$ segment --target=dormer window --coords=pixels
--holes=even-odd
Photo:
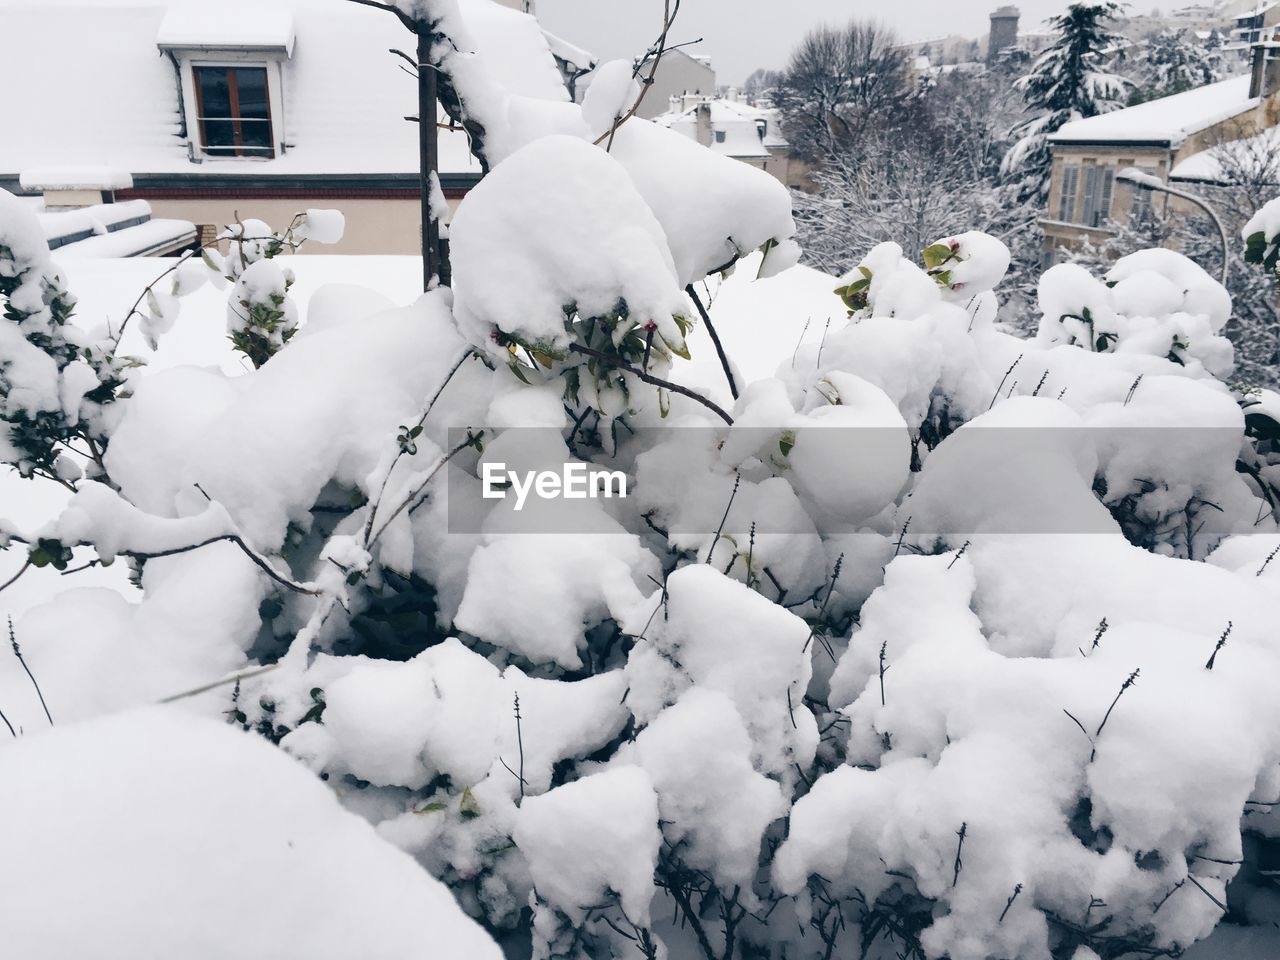
[[[193,83],[196,95],[198,133],[202,150],[210,156],[253,156],[269,158],[276,155],[268,90],[267,70],[265,66],[227,66],[193,65]]]
[[[177,74],[189,156],[194,161],[221,159],[271,159],[284,151],[283,65],[292,55],[295,34],[290,12],[280,9],[263,10],[248,23],[228,22],[222,10],[191,4],[170,7],[157,36],[157,47],[172,60]]]

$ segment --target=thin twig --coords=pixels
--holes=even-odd
[[[694,400],[714,412],[727,424],[732,426],[734,422],[731,416],[711,400],[688,388],[645,372],[628,364],[620,359],[573,342],[568,348],[573,352],[588,356],[635,376],[642,381],[661,387]]]
[[[739,393],[729,361],[718,334],[712,322],[709,312],[702,303],[693,285],[693,284],[686,285],[686,292],[693,301],[698,312],[711,338],[727,380],[731,395],[735,401],[739,399]]]
[[[1014,889],[998,919],[998,923],[1002,923],[1013,904],[1023,889],[1023,884],[1017,883]]]
[[[734,484],[723,515],[715,534],[706,559],[706,564],[710,564],[716,547],[721,536],[733,503],[739,488],[741,480],[741,474],[735,471],[735,477]]]
[[[0,585],[0,592],[6,589],[14,583],[29,570],[32,566],[29,556],[16,573],[9,579]]]
[[[635,101],[626,113],[615,117],[610,129],[593,141],[597,145],[606,142],[606,153],[611,149],[617,129],[624,123],[636,114],[654,81],[659,64],[666,51],[666,40],[679,9],[681,0],[675,0],[673,8],[671,0],[664,0],[663,26],[660,34],[652,49],[653,57],[648,76],[641,83],[641,89]],[[358,2],[368,2],[368,0],[358,0]]]
[[[1229,621],[1227,627],[1219,638],[1211,655],[1205,665],[1205,669],[1212,670],[1215,664],[1216,658],[1219,652],[1224,646],[1231,633],[1233,626],[1232,621]]]
[[[840,574],[845,554],[841,552],[836,561],[826,595],[811,628],[810,633],[802,649],[802,653],[806,652],[817,633],[817,626],[824,616],[834,590],[835,585]],[[835,660],[834,652],[823,637],[822,642],[830,657]]]
[[[28,676],[37,694],[50,726],[54,725],[50,712],[40,687],[22,654],[16,638],[12,617],[8,616],[8,623],[9,637],[12,649],[18,661]]]
[[[463,349],[433,394],[415,423],[415,430],[423,427],[427,418],[447,386],[469,357],[474,356],[475,352],[470,346]],[[393,459],[382,481],[377,498],[370,505],[369,514],[366,520],[364,535],[367,543],[371,533],[378,508],[385,493],[395,466],[406,452],[406,448],[402,445]]]
[[[988,409],[990,410],[998,399],[1006,381],[1023,358],[1024,354],[1020,354],[1017,358],[1005,373],[996,389]]]
[[[186,691],[163,698],[158,703],[165,704],[174,702],[192,697],[228,684],[238,684],[242,681],[276,670],[280,666],[279,662],[268,665],[240,672]]]

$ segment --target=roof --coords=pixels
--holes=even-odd
[[[755,110],[746,105],[720,99],[714,99],[701,102],[685,110],[663,114],[655,118],[654,122],[696,140],[699,109],[710,110],[710,127],[717,135],[708,146],[714,152],[736,158],[765,158],[770,155],[763,137],[759,134],[758,121],[767,119],[762,111]]]
[[[31,95],[10,97],[6,103],[6,135],[0,138],[0,178],[12,179],[33,167],[95,165],[131,172],[137,180],[149,175],[264,177],[363,174],[417,175],[418,165],[417,127],[403,119],[416,112],[416,84],[387,49],[410,47],[413,38],[393,15],[343,0],[253,0],[251,11],[234,26],[220,24],[227,6],[222,0],[210,6],[213,18],[199,16],[200,0],[0,0],[6,52],[0,59],[0,89],[32,89],[32,78],[40,78]],[[265,42],[281,40],[287,22],[293,31],[292,55],[282,62],[285,152],[273,159],[209,159],[192,164],[182,137],[178,87],[173,63],[157,48],[157,37],[216,45],[233,35]],[[511,93],[542,100],[569,101],[563,80],[535,19],[487,0],[458,0],[478,49],[489,56],[498,80]],[[480,174],[463,132],[440,132],[441,174]],[[57,37],[58,62],[93,66],[92,72],[49,68],[49,37]]]
[[[127,172],[103,166],[83,165],[63,165],[47,167],[27,168],[23,170],[20,179],[21,187],[25,190],[40,192],[48,190],[91,190],[104,191],[130,188],[133,184],[131,175]]]
[[[1258,106],[1262,98],[1249,98],[1250,77],[1245,75],[1097,116],[1069,122],[1048,138],[1053,143],[1128,143],[1145,142],[1178,146],[1190,136]]]
[[[291,54],[295,38],[292,11],[283,7],[263,9],[263,5],[246,3],[242,0],[224,0],[215,5],[176,4],[167,10],[155,39],[157,46],[163,49],[241,49],[274,50]]]
[[[598,62],[598,58],[593,54],[544,29],[543,35],[552,54],[557,58],[582,70],[594,68]]]
[[[51,249],[57,250],[59,256],[123,257],[147,256],[173,252],[196,240],[196,230],[191,222],[173,219],[151,219],[151,206],[146,201],[135,200],[121,203],[103,204],[64,210],[45,210],[38,200],[32,202],[37,208],[37,218]]]
[[[1229,183],[1235,174],[1247,173],[1251,180],[1263,179],[1273,183],[1280,182],[1280,128],[1273,127],[1254,136],[1226,142],[1192,155],[1175,165],[1170,172],[1170,181],[1214,183]]]

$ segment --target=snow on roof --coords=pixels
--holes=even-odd
[[[176,5],[167,10],[156,37],[156,44],[163,49],[246,49],[292,51],[295,35],[291,10],[281,7],[271,8],[265,3],[240,0],[221,0],[215,5],[193,4]]]
[[[1280,0],[1271,0],[1271,2],[1260,3],[1255,7],[1246,11],[1237,13],[1234,18],[1239,21],[1248,19],[1262,15],[1274,8]]]
[[[711,129],[714,135],[708,147],[717,153],[736,158],[766,158],[769,154],[757,125],[766,118],[746,115],[738,109],[741,105],[728,101],[716,99],[701,102],[686,110],[662,114],[653,121],[696,140],[699,110],[708,110]]]
[[[598,58],[593,54],[544,29],[542,33],[552,54],[558,58],[581,69],[593,68],[598,62]]]
[[[1192,155],[1175,165],[1170,172],[1170,181],[1217,183],[1229,182],[1233,174],[1247,172],[1251,178],[1270,178],[1271,182],[1280,182],[1280,128],[1270,128],[1257,135],[1223,143]]]
[[[1048,138],[1053,143],[1087,142],[1153,142],[1177,146],[1190,136],[1246,111],[1260,103],[1262,99],[1249,97],[1250,77],[1245,75],[1097,116],[1067,123]]]
[[[59,256],[123,257],[149,256],[173,252],[193,241],[197,235],[192,222],[173,219],[151,219],[151,206],[143,199],[64,210],[38,210],[37,218],[50,248],[57,251]]]
[[[280,24],[288,19],[296,36],[292,56],[283,62],[284,153],[272,159],[211,158],[192,164],[181,131],[180,99],[173,63],[156,48],[168,15],[189,5],[187,0],[0,0],[5,52],[0,59],[0,89],[24,90],[38,77],[38,95],[8,97],[6,104],[6,135],[0,138],[0,177],[15,177],[26,169],[67,164],[100,165],[144,175],[227,175],[257,178],[273,175],[409,174],[418,172],[418,128],[403,118],[416,113],[416,85],[388,49],[409,47],[414,39],[393,15],[343,0],[254,0],[252,21]],[[498,82],[514,94],[541,100],[569,101],[562,78],[535,19],[487,0],[458,0],[477,47],[495,67]],[[440,132],[441,173],[479,175],[464,132]],[[61,62],[93,65],[91,83],[82,72],[49,69],[49,37],[56,37]],[[224,2],[209,7],[215,16],[223,16]],[[260,40],[269,34],[265,28],[253,27]]]
[[[146,257],[170,254],[185,247],[196,239],[196,230],[192,222],[174,219],[156,219],[105,234],[95,235],[60,248],[59,253],[66,257],[120,258],[129,257]]]
[[[20,172],[20,184],[24,190],[39,192],[50,190],[106,190],[127,189],[133,186],[132,177],[128,172],[105,166],[81,165],[63,165],[38,167],[25,169]]]

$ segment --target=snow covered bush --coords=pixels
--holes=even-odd
[[[1275,504],[1259,474],[1238,469],[1250,440],[1228,374],[1230,298],[1186,258],[1159,250],[1120,261],[1104,280],[1054,267],[1041,283],[1041,332],[1032,340],[999,323],[1008,247],[967,231],[910,252],[890,241],[839,280],[817,276],[818,295],[790,294],[761,336],[729,338],[738,318],[690,294],[802,289],[786,189],[763,174],[637,118],[617,124],[626,71],[581,107],[561,103],[541,128],[486,82],[482,58],[454,58],[454,91],[484,117],[489,175],[462,201],[452,225],[453,285],[433,287],[408,306],[351,289],[289,302],[286,256],[304,238],[333,237],[337,218],[309,213],[282,235],[246,220],[211,263],[231,285],[235,345],[257,359],[235,376],[210,367],[128,368],[111,390],[99,466],[50,522],[0,521],[5,556],[63,567],[129,558],[142,592],[70,589],[14,622],[15,657],[0,667],[0,707],[15,741],[3,746],[11,845],[39,882],[11,876],[31,956],[92,952],[100,942],[127,944],[136,910],[95,899],[90,923],[40,939],[28,918],[109,884],[96,853],[140,871],[151,888],[184,865],[208,884],[220,913],[197,915],[174,884],[159,884],[165,946],[185,956],[224,956],[242,933],[275,950],[292,929],[323,957],[377,928],[358,952],[411,956],[425,935],[451,956],[961,959],[1171,956],[1208,935],[1227,912],[1266,917],[1267,901],[1237,879],[1257,836],[1277,833],[1272,801],[1280,789]],[[9,331],[0,342],[6,425],[39,411],[70,436],[101,415],[53,402],[90,339],[69,322],[70,296],[18,211],[0,207]],[[608,469],[626,480],[628,493],[573,501],[538,490],[487,497],[495,470]],[[722,386],[692,387],[689,360],[706,325],[721,323],[726,341],[762,359],[773,374],[747,380],[729,350]],[[71,822],[73,841],[42,862],[32,840]],[[808,315],[841,317],[797,346],[791,334]],[[44,480],[57,462],[5,457]],[[30,367],[43,377],[35,400],[15,386]],[[158,294],[147,325],[157,335],[170,306]],[[183,323],[221,324],[222,316],[192,310]]]

